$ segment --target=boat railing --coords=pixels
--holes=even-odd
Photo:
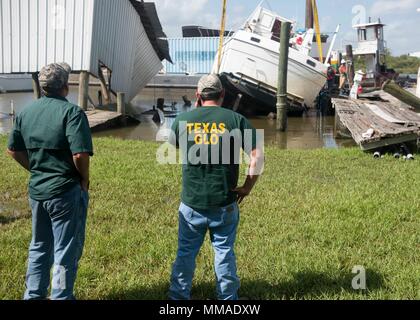
[[[278,89],[267,84],[262,82],[259,80],[239,72],[235,73],[241,78],[238,80],[243,80],[254,83],[254,84],[259,87],[275,93]],[[288,93],[288,99],[293,102],[299,104],[304,104],[304,98],[294,94]]]

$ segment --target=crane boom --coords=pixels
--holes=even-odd
[[[314,20],[316,33],[316,37],[319,50],[319,55],[320,61],[322,64],[323,60],[323,52],[322,47],[321,34],[319,20],[318,11],[317,7],[316,0],[312,0],[313,10],[314,16]]]
[[[218,53],[218,58],[217,73],[219,73],[221,65],[222,57],[223,46],[224,42],[224,38],[226,23],[226,14],[227,4],[227,0],[223,0],[222,7],[222,16],[221,20],[220,37]]]

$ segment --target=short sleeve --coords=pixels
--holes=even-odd
[[[10,134],[8,144],[8,149],[12,151],[18,152],[27,150],[24,140],[21,133],[21,122],[19,117],[17,117],[12,131]]]
[[[93,146],[91,132],[88,120],[86,114],[80,110],[69,119],[66,125],[66,135],[69,145],[72,154],[87,153],[93,156]]]
[[[242,116],[241,120],[240,129],[242,134],[243,144],[243,149],[247,154],[251,154],[251,152],[257,148],[257,131],[250,122],[249,120]]]
[[[171,128],[171,130],[168,142],[172,145],[176,147],[179,147],[179,120],[180,119],[176,118]]]

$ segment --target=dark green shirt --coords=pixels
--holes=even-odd
[[[73,154],[88,153],[93,156],[92,136],[86,115],[79,107],[68,102],[65,98],[57,97],[44,97],[28,106],[17,116],[14,127],[9,139],[9,149],[13,151],[27,151],[29,159],[31,176],[29,184],[29,193],[31,198],[38,201],[45,201],[53,198],[68,191],[80,182],[80,176],[73,162]]]
[[[256,131],[247,119],[239,114],[227,109],[219,107],[200,107],[190,112],[182,114],[176,119],[172,129],[172,135],[170,142],[180,147],[183,164],[183,181],[182,202],[190,207],[203,210],[223,207],[234,203],[237,197],[233,190],[237,187],[239,178],[239,165],[241,150],[249,154],[256,148]]]

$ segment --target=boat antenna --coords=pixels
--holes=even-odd
[[[329,64],[328,63],[331,57],[333,48],[335,44],[337,37],[338,34],[340,30],[341,25],[339,24],[337,27],[332,40],[330,46],[326,59],[325,64]]]
[[[264,0],[267,5],[269,10],[272,11],[274,11],[272,7],[270,2],[268,0]]]
[[[224,38],[226,23],[226,16],[227,0],[223,0],[222,7],[222,16],[221,21],[220,36],[218,53],[218,57],[217,74],[219,73],[221,65],[222,57],[223,46],[224,42]]]

